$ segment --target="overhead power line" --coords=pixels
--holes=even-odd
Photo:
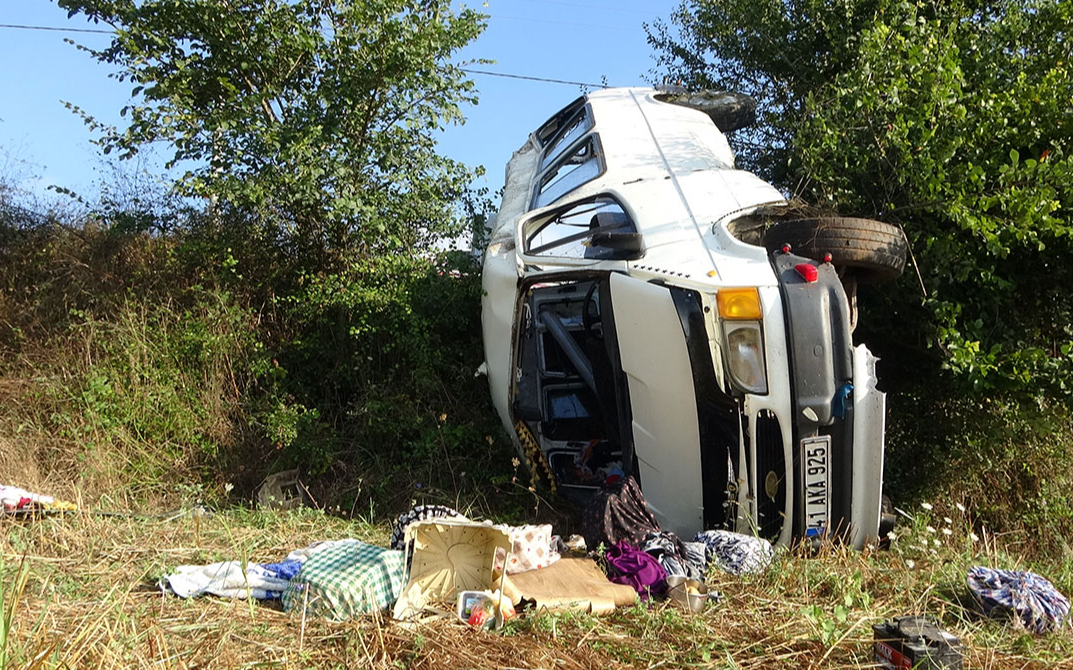
[[[468,68],[460,68],[463,72],[480,75],[557,84],[598,88],[605,88],[606,84],[589,83],[540,77],[487,71]],[[0,24],[0,28],[46,31],[109,34],[115,34],[111,31],[98,29],[86,29],[7,24]]]
[[[60,27],[35,26],[27,25],[5,24],[0,24],[0,28],[29,30],[63,32],[87,33],[108,34],[114,34],[115,31],[99,29],[88,29]]]
[[[607,84],[600,84],[580,82],[538,77],[494,72],[465,68],[459,68],[464,72],[471,74],[476,74],[497,77],[534,81],[559,84],[599,88],[604,88],[608,86]]]

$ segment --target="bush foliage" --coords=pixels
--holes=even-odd
[[[21,435],[47,475],[77,483],[88,497],[118,490],[133,504],[159,499],[166,487],[193,480],[218,496],[228,483],[247,496],[266,473],[297,466],[318,499],[367,510],[370,501],[405,506],[413,496],[454,501],[462,477],[480,480],[493,468],[508,472],[510,463],[482,379],[473,377],[482,357],[479,332],[480,281],[470,255],[451,252],[429,257],[392,256],[356,261],[340,272],[287,274],[288,262],[267,257],[249,271],[225,249],[218,265],[214,242],[196,233],[196,220],[171,237],[128,231],[91,215],[49,214],[30,220],[9,212],[0,230],[0,357],[7,400],[3,421]]]
[[[1073,5],[1061,0],[961,0],[940,3],[899,0],[684,0],[668,22],[650,26],[650,38],[666,76],[695,88],[726,88],[752,94],[760,104],[760,123],[734,137],[745,166],[771,179],[786,192],[842,214],[882,219],[903,227],[913,258],[899,282],[861,292],[859,337],[883,357],[881,376],[891,392],[888,479],[894,496],[941,490],[977,497],[998,516],[1040,519],[1038,504],[1049,499],[1067,511],[1049,517],[1054,522],[1068,517],[1068,501],[1054,493],[1072,481],[1068,404],[1073,394],[1073,267],[1062,261],[1073,252],[1073,122],[1068,103],[1073,97],[1070,42]],[[1036,512],[1007,503],[1024,499]]]
[[[877,295],[865,324],[892,347],[905,342],[921,350],[910,356],[916,366],[943,366],[962,392],[996,392],[1070,399],[1073,388],[1073,300],[1064,288],[1073,278],[1073,269],[1060,260],[1073,251],[1073,188],[1070,143],[1073,133],[1067,102],[1073,94],[1068,34],[1073,23],[1071,4],[1054,0],[927,3],[898,0],[858,0],[842,3],[720,0],[716,2],[684,2],[673,16],[681,36],[662,24],[651,30],[651,39],[670,74],[694,86],[737,88],[756,96],[762,104],[762,125],[739,139],[752,143],[744,154],[750,166],[793,193],[846,214],[885,219],[904,227],[916,262],[901,283]]]
[[[204,493],[248,495],[267,473],[296,466],[318,502],[367,511],[373,502],[399,509],[416,496],[454,503],[463,477],[481,478],[492,465],[509,472],[509,463],[482,379],[473,378],[482,358],[479,334],[480,281],[472,254],[446,251],[484,202],[467,188],[475,172],[435,152],[435,135],[444,125],[461,121],[461,105],[475,101],[473,86],[450,57],[483,30],[485,17],[444,1],[388,0],[372,3],[185,0],[144,2],[60,0],[71,16],[111,25],[116,32],[108,48],[87,51],[134,85],[125,128],[105,128],[80,110],[104,151],[131,158],[148,143],[164,143],[184,175],[164,194],[105,186],[96,202],[62,209],[30,203],[13,187],[0,188],[0,357],[17,409],[2,417],[27,436],[45,474],[82,483],[85,495],[120,492],[141,503],[178,484],[195,480]]]

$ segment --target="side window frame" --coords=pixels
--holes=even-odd
[[[585,96],[580,96],[558,111],[536,130],[534,135],[542,148],[547,146],[550,142],[560,131],[564,127],[564,122],[572,118],[575,114],[577,109],[585,105]]]
[[[541,171],[535,181],[530,201],[530,209],[535,209],[551,205],[583,185],[601,177],[607,169],[601,142],[598,132],[590,132],[573,144],[570,151],[563,152],[556,161]],[[596,171],[590,176],[573,184],[547,201],[542,203],[541,197],[550,185],[549,176],[556,174],[563,167],[587,144],[591,146],[592,156],[578,165],[577,169],[591,161],[596,161]],[[568,179],[569,173],[561,178]]]
[[[543,148],[539,165],[539,172],[547,169],[562,156],[581,143],[588,134],[593,130],[594,122],[590,105],[584,104],[577,109],[559,128]],[[579,121],[581,125],[581,130],[574,139],[567,143],[562,142]]]
[[[590,254],[589,249],[595,248],[584,243],[598,234],[615,233],[638,234],[636,221],[630,212],[616,196],[605,192],[564,204],[536,219],[522,222],[519,232],[520,248],[523,256],[529,259],[555,258],[562,261],[585,262],[596,262],[604,260],[631,260],[644,254],[643,250],[635,254],[617,255],[607,247],[595,247],[596,251]],[[578,228],[577,232],[566,234],[534,246],[534,242],[548,227],[558,225]],[[583,228],[582,224],[590,214],[594,217],[603,213],[607,213],[622,220],[615,225]],[[563,218],[579,217],[577,223],[566,223]],[[587,250],[580,254],[576,253],[577,246],[585,246]],[[561,251],[568,248],[576,250],[572,255]]]

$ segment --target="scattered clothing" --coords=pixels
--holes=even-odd
[[[402,551],[383,548],[353,540],[316,551],[308,559],[283,593],[282,599],[285,611],[298,610],[304,615],[322,616],[337,621],[348,620],[358,615],[386,609],[396,601],[403,587],[405,558]]]
[[[311,555],[318,551],[355,542],[356,540],[352,538],[345,538],[347,539],[317,541],[303,548],[295,550],[289,553],[285,559],[285,562],[296,561],[303,564]]]
[[[526,525],[514,527],[502,525],[494,526],[505,531],[510,535],[512,543],[512,549],[506,560],[506,574],[517,574],[547,567],[559,560],[560,556],[556,543],[552,535],[552,527],[549,523],[540,525]]]
[[[706,555],[708,563],[714,563],[725,571],[737,576],[762,572],[769,566],[774,554],[772,545],[765,539],[724,530],[709,530],[697,534],[693,541],[706,545]]]
[[[176,571],[161,578],[159,585],[162,590],[170,589],[177,595],[184,598],[194,597],[208,594],[228,598],[268,600],[279,599],[291,580],[298,574],[303,563],[317,551],[358,541],[353,539],[344,540],[317,542],[304,548],[293,551],[281,562],[262,564],[249,562],[231,561],[219,562],[207,565],[191,565],[179,566]]]
[[[399,515],[394,526],[389,545],[392,550],[405,551],[405,544],[406,530],[412,523],[444,518],[465,521],[469,521],[466,517],[450,507],[439,505],[431,504],[429,505],[419,505],[406,512]]]
[[[640,544],[640,548],[654,557],[666,571],[670,575],[683,576],[694,580],[703,581],[705,575],[706,563],[703,544],[699,545],[701,549],[698,561],[698,553],[695,547],[692,555],[684,543],[675,534],[665,531],[660,532],[649,533]]]
[[[624,541],[620,541],[606,551],[604,558],[609,568],[609,580],[615,583],[628,585],[634,588],[643,600],[652,595],[662,595],[666,590],[667,572],[652,555],[635,547]]]
[[[178,596],[187,598],[208,594],[229,598],[244,599],[248,597],[261,600],[279,599],[300,567],[298,561],[286,561],[282,563],[264,565],[237,561],[225,561],[202,566],[196,565],[179,566],[174,573],[165,576],[161,582],[162,589],[165,583]]]
[[[1011,611],[1024,628],[1039,635],[1058,629],[1070,611],[1070,601],[1063,595],[1046,579],[1031,572],[994,569],[976,565],[970,569],[966,579],[968,587],[980,604],[985,614],[990,615],[1002,611]]]
[[[51,496],[31,492],[21,488],[13,486],[0,485],[0,503],[4,512],[28,511],[36,509],[53,510],[65,510],[72,511],[78,507],[72,503],[56,499]]]
[[[635,479],[631,476],[603,486],[595,493],[583,511],[581,522],[583,536],[588,547],[593,550],[601,544],[611,548],[621,540],[635,546],[639,545],[649,533],[660,533],[659,524],[648,508],[640,488]]]
[[[702,576],[707,574],[708,561],[707,556],[707,546],[702,542],[697,542],[682,542],[686,552],[686,560],[688,564],[699,568],[700,572]]]

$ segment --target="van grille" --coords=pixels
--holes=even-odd
[[[756,415],[754,422],[755,426],[757,501],[757,519],[759,535],[773,541],[777,540],[781,532],[785,521],[786,483],[789,472],[786,466],[780,424],[776,415],[768,410],[763,410]]]

